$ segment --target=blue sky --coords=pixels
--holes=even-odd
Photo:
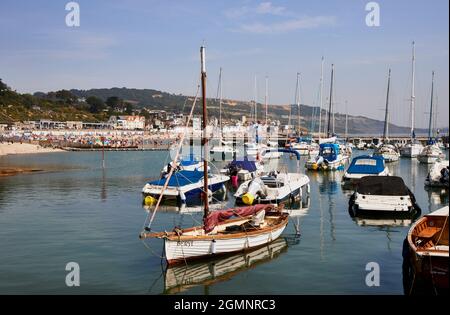
[[[449,46],[449,31],[448,0],[415,0],[377,1],[380,6],[380,27],[368,27],[365,22],[367,1],[350,0],[310,1],[212,1],[200,0],[160,1],[80,0],[81,27],[70,28],[65,25],[65,6],[68,1],[50,0],[33,1],[15,0],[1,0],[0,5],[0,77],[19,92],[46,91],[67,88],[133,87],[158,89],[174,93],[193,94],[199,78],[198,48],[204,40],[207,49],[208,93],[215,97],[219,68],[223,66],[223,88],[225,97],[250,101],[253,97],[254,75],[258,80],[258,100],[262,102],[264,95],[264,77],[269,76],[269,100],[275,104],[287,104],[294,101],[296,73],[301,72],[301,102],[308,104],[317,104],[321,57],[325,58],[324,96],[329,93],[330,63],[336,66],[335,99],[337,111],[344,112],[347,100],[349,113],[383,120],[387,70],[392,67],[391,105],[393,122],[409,126],[409,104],[411,68],[411,40],[416,41],[416,119],[418,127],[426,126],[430,95],[431,71],[436,70],[436,100],[439,110],[438,125],[449,126]]]

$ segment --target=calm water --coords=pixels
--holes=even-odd
[[[12,293],[41,294],[51,293],[144,294],[156,294],[180,291],[189,294],[374,294],[403,294],[402,275],[402,243],[409,228],[393,221],[382,226],[358,224],[348,213],[348,197],[351,191],[343,191],[340,184],[342,173],[308,173],[311,180],[310,207],[296,212],[302,215],[292,218],[280,241],[271,247],[246,255],[239,255],[187,268],[181,267],[163,272],[159,255],[162,251],[162,241],[152,240],[148,248],[137,238],[148,212],[141,205],[141,188],[148,179],[158,175],[167,158],[167,152],[107,152],[106,171],[101,170],[101,153],[72,153],[0,157],[0,165],[13,165],[52,169],[48,172],[0,178],[0,294]],[[414,160],[404,159],[388,166],[395,175],[400,175],[415,194],[424,215],[448,203],[448,194],[439,191],[426,192],[423,183],[429,167]],[[200,222],[201,215],[164,210],[157,214],[153,229],[158,230],[169,230],[176,224],[187,226]],[[81,287],[67,287],[65,265],[71,261],[79,263],[81,271]],[[365,286],[366,264],[373,261],[380,265],[381,287],[369,287]],[[301,236],[296,239],[294,226],[299,223]],[[295,169],[295,162],[285,159],[291,169]]]

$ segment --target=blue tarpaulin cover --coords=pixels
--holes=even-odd
[[[382,172],[385,168],[384,159],[382,156],[372,156],[365,155],[359,156],[354,158],[351,163],[347,171],[350,174],[378,174]]]
[[[246,159],[242,160],[234,160],[230,163],[229,168],[233,168],[246,170],[250,172],[253,172],[257,170],[256,165],[254,161],[250,161]]]
[[[203,172],[197,171],[198,170],[190,171],[182,170],[177,172],[173,173],[169,181],[168,186],[176,187],[183,186],[193,183],[197,182],[203,178]],[[162,186],[166,183],[166,178],[161,178],[161,179],[149,182],[149,184]]]

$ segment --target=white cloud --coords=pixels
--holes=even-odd
[[[276,7],[274,7],[271,2],[263,2],[257,6],[256,9],[256,13],[261,14],[281,15],[283,15],[285,12],[285,7],[280,7],[282,6]]]
[[[335,17],[331,16],[316,16],[314,17],[306,17],[271,23],[264,23],[258,22],[247,24],[243,24],[235,31],[242,32],[261,34],[268,34],[283,33],[296,30],[303,29],[309,29],[316,28],[324,26],[332,26],[336,24]]]

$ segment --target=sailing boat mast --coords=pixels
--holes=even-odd
[[[268,78],[266,75],[265,80],[265,124],[267,128],[268,120]]]
[[[254,81],[254,112],[255,124],[257,124],[257,78],[255,74]]]
[[[200,52],[201,56],[201,73],[202,95],[202,99],[203,123],[202,121],[203,127],[203,137],[202,141],[203,149],[203,168],[204,176],[203,174],[204,185],[203,189],[204,203],[204,218],[206,219],[208,215],[209,211],[208,198],[208,167],[207,156],[208,152],[207,145],[208,140],[207,139],[207,115],[206,92],[206,76],[205,53],[205,47],[201,46]]]
[[[411,116],[411,143],[412,143],[415,137],[415,132],[414,128],[415,120],[415,43],[413,40],[412,45],[412,73],[411,94],[410,104]]]
[[[220,67],[219,74],[219,85],[218,89],[219,103],[219,124],[221,139],[222,141],[222,67]]]
[[[429,127],[428,134],[429,140],[431,143],[432,139],[432,127],[433,109],[433,102],[434,84],[434,71],[432,71],[432,77],[431,94],[430,110],[429,121]]]
[[[323,90],[323,72],[324,58],[322,55],[321,66],[321,70],[320,83],[320,87],[319,106],[319,140],[321,137],[322,114]]]
[[[385,119],[383,136],[383,140],[385,143],[388,137],[388,133],[389,115],[389,111],[388,107],[389,101],[390,80],[391,76],[391,70],[389,67],[388,78],[387,93],[386,100]]]
[[[346,114],[345,119],[345,138],[347,142],[348,139],[348,103],[349,102],[345,101]]]
[[[297,106],[298,114],[298,135],[300,135],[300,127],[301,123],[300,110],[300,97],[299,84],[300,74],[298,71],[297,74],[296,89],[295,102]]]
[[[331,120],[332,102],[333,85],[334,75],[334,64],[332,64],[331,67],[331,74],[330,93],[329,102],[328,117],[327,136],[328,137],[330,137],[331,136],[330,132],[331,124]]]

